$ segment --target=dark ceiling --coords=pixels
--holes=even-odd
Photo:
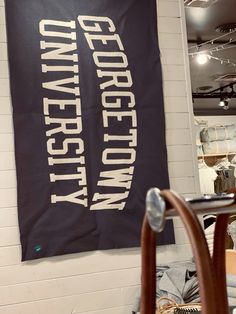
[[[216,38],[223,34],[215,31],[216,28],[220,25],[228,23],[236,23],[236,0],[217,0],[219,1],[207,8],[186,8],[186,18],[189,47],[191,47]],[[207,90],[207,94],[213,90],[229,84],[231,82],[217,81],[215,80],[220,76],[226,74],[236,74],[236,69],[233,65],[223,64],[220,62],[212,59],[202,66],[198,64],[195,57],[190,57],[190,64],[192,87],[192,93],[203,93],[199,88],[206,86],[212,86]],[[217,106],[220,99],[211,99],[204,98],[200,99],[194,99],[194,112],[199,115],[232,114],[236,115],[236,98],[232,98],[229,110],[225,110]],[[231,44],[232,48],[222,51],[214,52],[212,55],[219,58],[228,59],[236,64],[236,48],[234,48],[232,46],[236,46],[236,42]],[[228,42],[230,38],[236,41],[236,32],[217,41],[216,44],[202,47],[203,50],[222,45],[223,43]],[[188,52],[196,52],[196,49],[192,49]],[[235,84],[234,89],[236,94],[236,86]]]

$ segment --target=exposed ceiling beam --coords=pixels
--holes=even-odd
[[[193,100],[194,99],[220,99],[222,95],[221,93],[207,94],[196,93],[192,93]],[[231,97],[232,98],[236,98],[236,94]]]
[[[190,44],[194,44],[198,45],[202,44],[206,42],[206,39],[205,41],[201,40],[200,41],[196,39],[192,40],[194,39],[188,39],[188,43]],[[215,43],[213,44],[220,44],[220,45],[222,44],[229,43],[230,46],[231,45],[235,45],[235,42],[231,43],[228,42],[230,41],[228,40],[217,40],[213,42]],[[211,40],[210,38],[209,40]]]
[[[218,108],[204,109],[200,108],[202,109],[194,109],[194,115],[197,116],[215,116],[236,115],[236,109],[222,110],[224,109]]]
[[[220,97],[224,94],[230,95],[230,98],[236,98],[236,94],[234,91],[234,85],[236,85],[236,82],[234,82],[210,91],[209,92],[201,93],[192,93],[193,98],[199,99],[214,98],[222,98]],[[228,88],[229,87],[233,90],[230,92],[224,89]]]

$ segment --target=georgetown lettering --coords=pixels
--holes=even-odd
[[[93,51],[92,56],[97,69],[97,74],[100,83],[102,112],[104,132],[104,140],[106,147],[102,153],[102,161],[104,170],[100,174],[100,179],[97,184],[98,186],[98,192],[94,194],[90,208],[92,210],[101,210],[110,209],[123,210],[131,187],[134,170],[134,163],[136,159],[137,133],[137,116],[135,108],[135,96],[130,90],[133,85],[131,73],[128,67],[128,59],[124,52],[124,48],[119,35],[115,33],[116,29],[112,20],[108,17],[90,16],[78,16],[78,20],[80,25],[85,32],[85,37],[90,48]],[[120,129],[120,133],[117,133],[116,129]]]

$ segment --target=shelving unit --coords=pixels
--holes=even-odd
[[[231,161],[234,157],[236,154],[236,152],[229,152],[231,153],[214,154],[199,155],[198,158],[199,159],[204,159],[205,163],[210,167],[214,166],[215,162],[216,164],[217,158],[218,160],[221,156],[221,158],[228,157],[229,161]]]
[[[213,154],[199,155],[198,158],[217,157],[223,156],[227,156],[231,155],[229,156],[236,155],[236,152],[231,152],[229,153],[225,153],[217,154]]]

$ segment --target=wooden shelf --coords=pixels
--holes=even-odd
[[[213,154],[199,155],[198,158],[213,157],[225,156],[232,155],[236,155],[236,152],[231,152],[229,153],[225,153],[217,154]]]

